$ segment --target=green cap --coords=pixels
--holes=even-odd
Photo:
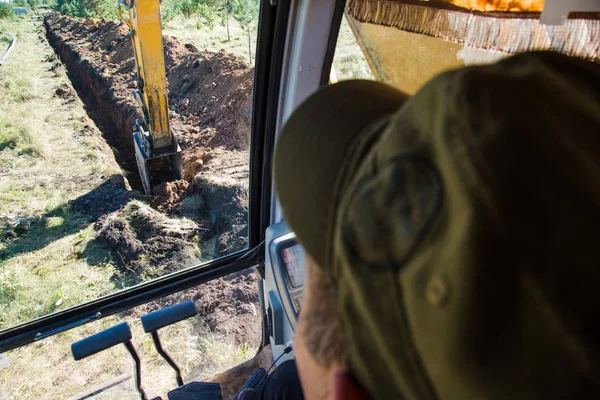
[[[351,368],[356,377],[374,399],[546,399],[597,398],[600,385],[600,65],[553,53],[541,52],[518,55],[489,66],[463,68],[437,76],[411,98],[378,82],[348,81],[326,87],[313,95],[294,112],[281,132],[274,158],[275,183],[284,216],[311,257],[332,277],[336,288],[336,305]]]

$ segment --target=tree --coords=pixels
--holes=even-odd
[[[78,17],[108,18],[113,19],[116,17],[116,8],[112,0],[57,0],[54,9],[63,14]]]
[[[161,13],[161,22],[163,25],[173,20],[175,17],[181,13],[181,11],[179,8],[179,4],[178,0],[163,0],[160,5]]]
[[[197,9],[198,9],[198,13],[205,26],[206,26],[211,30],[213,29],[219,18],[219,11],[216,3],[212,3],[207,1],[199,1]]]
[[[0,1],[0,19],[8,18],[12,16],[13,15],[12,8],[9,4],[4,2]]]
[[[36,11],[38,6],[39,4],[40,6],[40,0],[27,0],[27,2],[30,7],[33,11]]]
[[[184,17],[189,18],[194,14],[197,12],[197,3],[192,1],[187,0],[183,0],[180,4],[180,10]]]
[[[222,22],[221,20],[221,25],[226,26],[228,39],[227,37],[228,42],[232,39],[230,37],[229,18],[232,11],[231,1],[229,0],[224,0],[223,4],[220,11],[221,12]]]
[[[251,44],[252,34],[256,26],[256,22],[258,15],[258,6],[255,0],[234,0],[232,5],[233,17],[239,23],[241,28],[246,32],[248,40],[248,47],[250,64],[252,64],[252,48]]]

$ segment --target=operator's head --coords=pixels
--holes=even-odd
[[[343,389],[354,382],[371,399],[452,399],[475,398],[520,399],[597,398],[600,380],[600,66],[552,53],[529,53],[509,58],[495,65],[460,69],[440,75],[410,97],[378,82],[350,81],[329,86],[315,93],[295,111],[281,132],[274,159],[275,183],[285,218],[310,257],[305,298],[296,335],[296,357],[306,397],[344,398]]]

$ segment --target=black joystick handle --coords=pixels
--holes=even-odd
[[[127,321],[95,334],[89,337],[72,344],[71,347],[73,358],[77,361],[119,344],[124,344],[134,361],[135,367],[135,372],[136,388],[142,400],[147,400],[147,397],[141,386],[141,365],[139,357],[131,341],[132,337],[131,331]]]
[[[180,369],[174,361],[162,347],[158,333],[159,329],[196,315],[197,311],[193,301],[189,300],[188,301],[158,310],[141,317],[142,326],[146,333],[151,333],[152,338],[157,351],[167,362],[175,372],[177,383],[180,387],[184,385]]]

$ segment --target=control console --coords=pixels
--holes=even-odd
[[[282,275],[285,286],[285,290],[289,295],[292,301],[294,315],[296,318],[299,312],[302,299],[303,289],[305,274],[305,254],[303,249],[300,244],[296,241],[295,236],[278,241],[275,247],[277,258],[277,267]]]
[[[266,232],[264,297],[267,310],[268,329],[274,357],[279,356],[283,351],[286,344],[294,339],[294,332],[301,306],[305,279],[306,261],[305,251],[297,241],[295,235],[289,228],[286,223],[282,221],[269,227]]]

